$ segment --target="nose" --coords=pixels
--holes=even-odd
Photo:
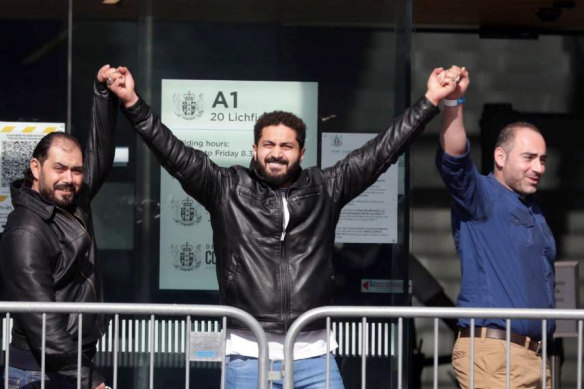
[[[275,146],[272,151],[272,155],[277,158],[282,156],[283,155],[282,150],[282,148],[278,146]]]
[[[73,172],[70,170],[66,170],[66,171],[63,176],[65,182],[66,181],[68,183],[72,183],[73,181]]]
[[[535,173],[539,175],[543,175],[545,171],[545,164],[537,158],[535,158],[532,164],[532,169]]]

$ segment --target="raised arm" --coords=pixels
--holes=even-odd
[[[463,120],[463,108],[464,104],[460,103],[455,105],[445,105],[444,108],[442,127],[440,135],[440,144],[443,150],[448,154],[452,156],[460,156],[465,154],[467,146],[467,138]],[[463,98],[469,85],[470,81],[468,71],[463,67],[453,66],[440,75],[446,80],[459,80],[454,91],[445,98],[454,102]]]
[[[84,181],[89,190],[90,198],[93,198],[105,180],[113,164],[115,149],[115,129],[118,111],[118,98],[106,88],[105,84],[109,75],[116,71],[108,65],[105,65],[99,70],[93,85],[93,96],[91,116],[89,127],[89,133],[84,152]]]
[[[327,171],[334,174],[333,196],[341,207],[357,196],[375,182],[380,175],[388,169],[417,137],[422,132],[426,125],[438,112],[437,104],[454,90],[457,84],[452,80],[441,78],[442,68],[435,68],[428,78],[426,95],[401,115],[395,118],[385,131],[381,132],[373,139],[360,148],[354,151]]]
[[[485,216],[485,201],[482,201],[483,196],[478,172],[470,157],[470,150],[467,145],[468,143],[463,121],[463,105],[460,100],[466,92],[470,83],[468,71],[463,67],[453,66],[441,75],[446,79],[459,79],[456,89],[446,97],[451,101],[451,106],[445,105],[440,140],[441,146],[436,155],[436,166],[451,195],[452,201],[452,206],[460,211],[460,216],[469,220],[478,220]]]
[[[125,67],[117,67],[117,73],[110,76],[111,80],[108,84],[108,88],[119,98],[124,107],[123,112],[134,128],[151,150],[165,169],[180,182],[184,190],[208,209],[219,197],[217,192],[222,187],[217,183],[227,171],[219,167],[202,151],[193,148],[186,145],[179,139],[162,123],[160,119],[136,93],[134,80],[129,70]]]

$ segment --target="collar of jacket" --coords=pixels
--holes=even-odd
[[[50,219],[55,211],[56,206],[54,203],[50,203],[42,199],[38,193],[25,185],[25,179],[21,179],[13,182],[10,187],[12,202],[14,207],[24,207],[32,211],[44,220]]]

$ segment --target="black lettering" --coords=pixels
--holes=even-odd
[[[216,263],[215,251],[206,251],[205,256],[205,263],[207,264],[211,264],[215,265]]]
[[[212,108],[214,108],[218,105],[220,104],[224,106],[225,108],[229,108],[226,100],[224,95],[222,91],[219,91],[212,105]]]
[[[237,108],[237,91],[233,91],[235,92],[231,92],[230,94],[233,98],[233,107],[236,108]]]

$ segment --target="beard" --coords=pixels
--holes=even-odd
[[[291,183],[296,176],[300,170],[300,162],[301,161],[297,160],[290,165],[288,161],[281,158],[266,158],[263,164],[259,163],[256,159],[256,170],[259,176],[263,178],[270,186],[276,187],[280,187],[287,183]],[[288,168],[285,173],[281,174],[271,174],[267,167],[268,163],[278,163],[282,165],[288,165]]]
[[[74,203],[76,192],[74,185],[70,183],[65,183],[55,184],[52,189],[47,185],[45,185],[41,178],[39,181],[39,192],[41,197],[45,200],[49,202],[54,203],[59,206],[66,209],[70,209]],[[71,192],[58,198],[55,193],[58,190],[68,190]]]

